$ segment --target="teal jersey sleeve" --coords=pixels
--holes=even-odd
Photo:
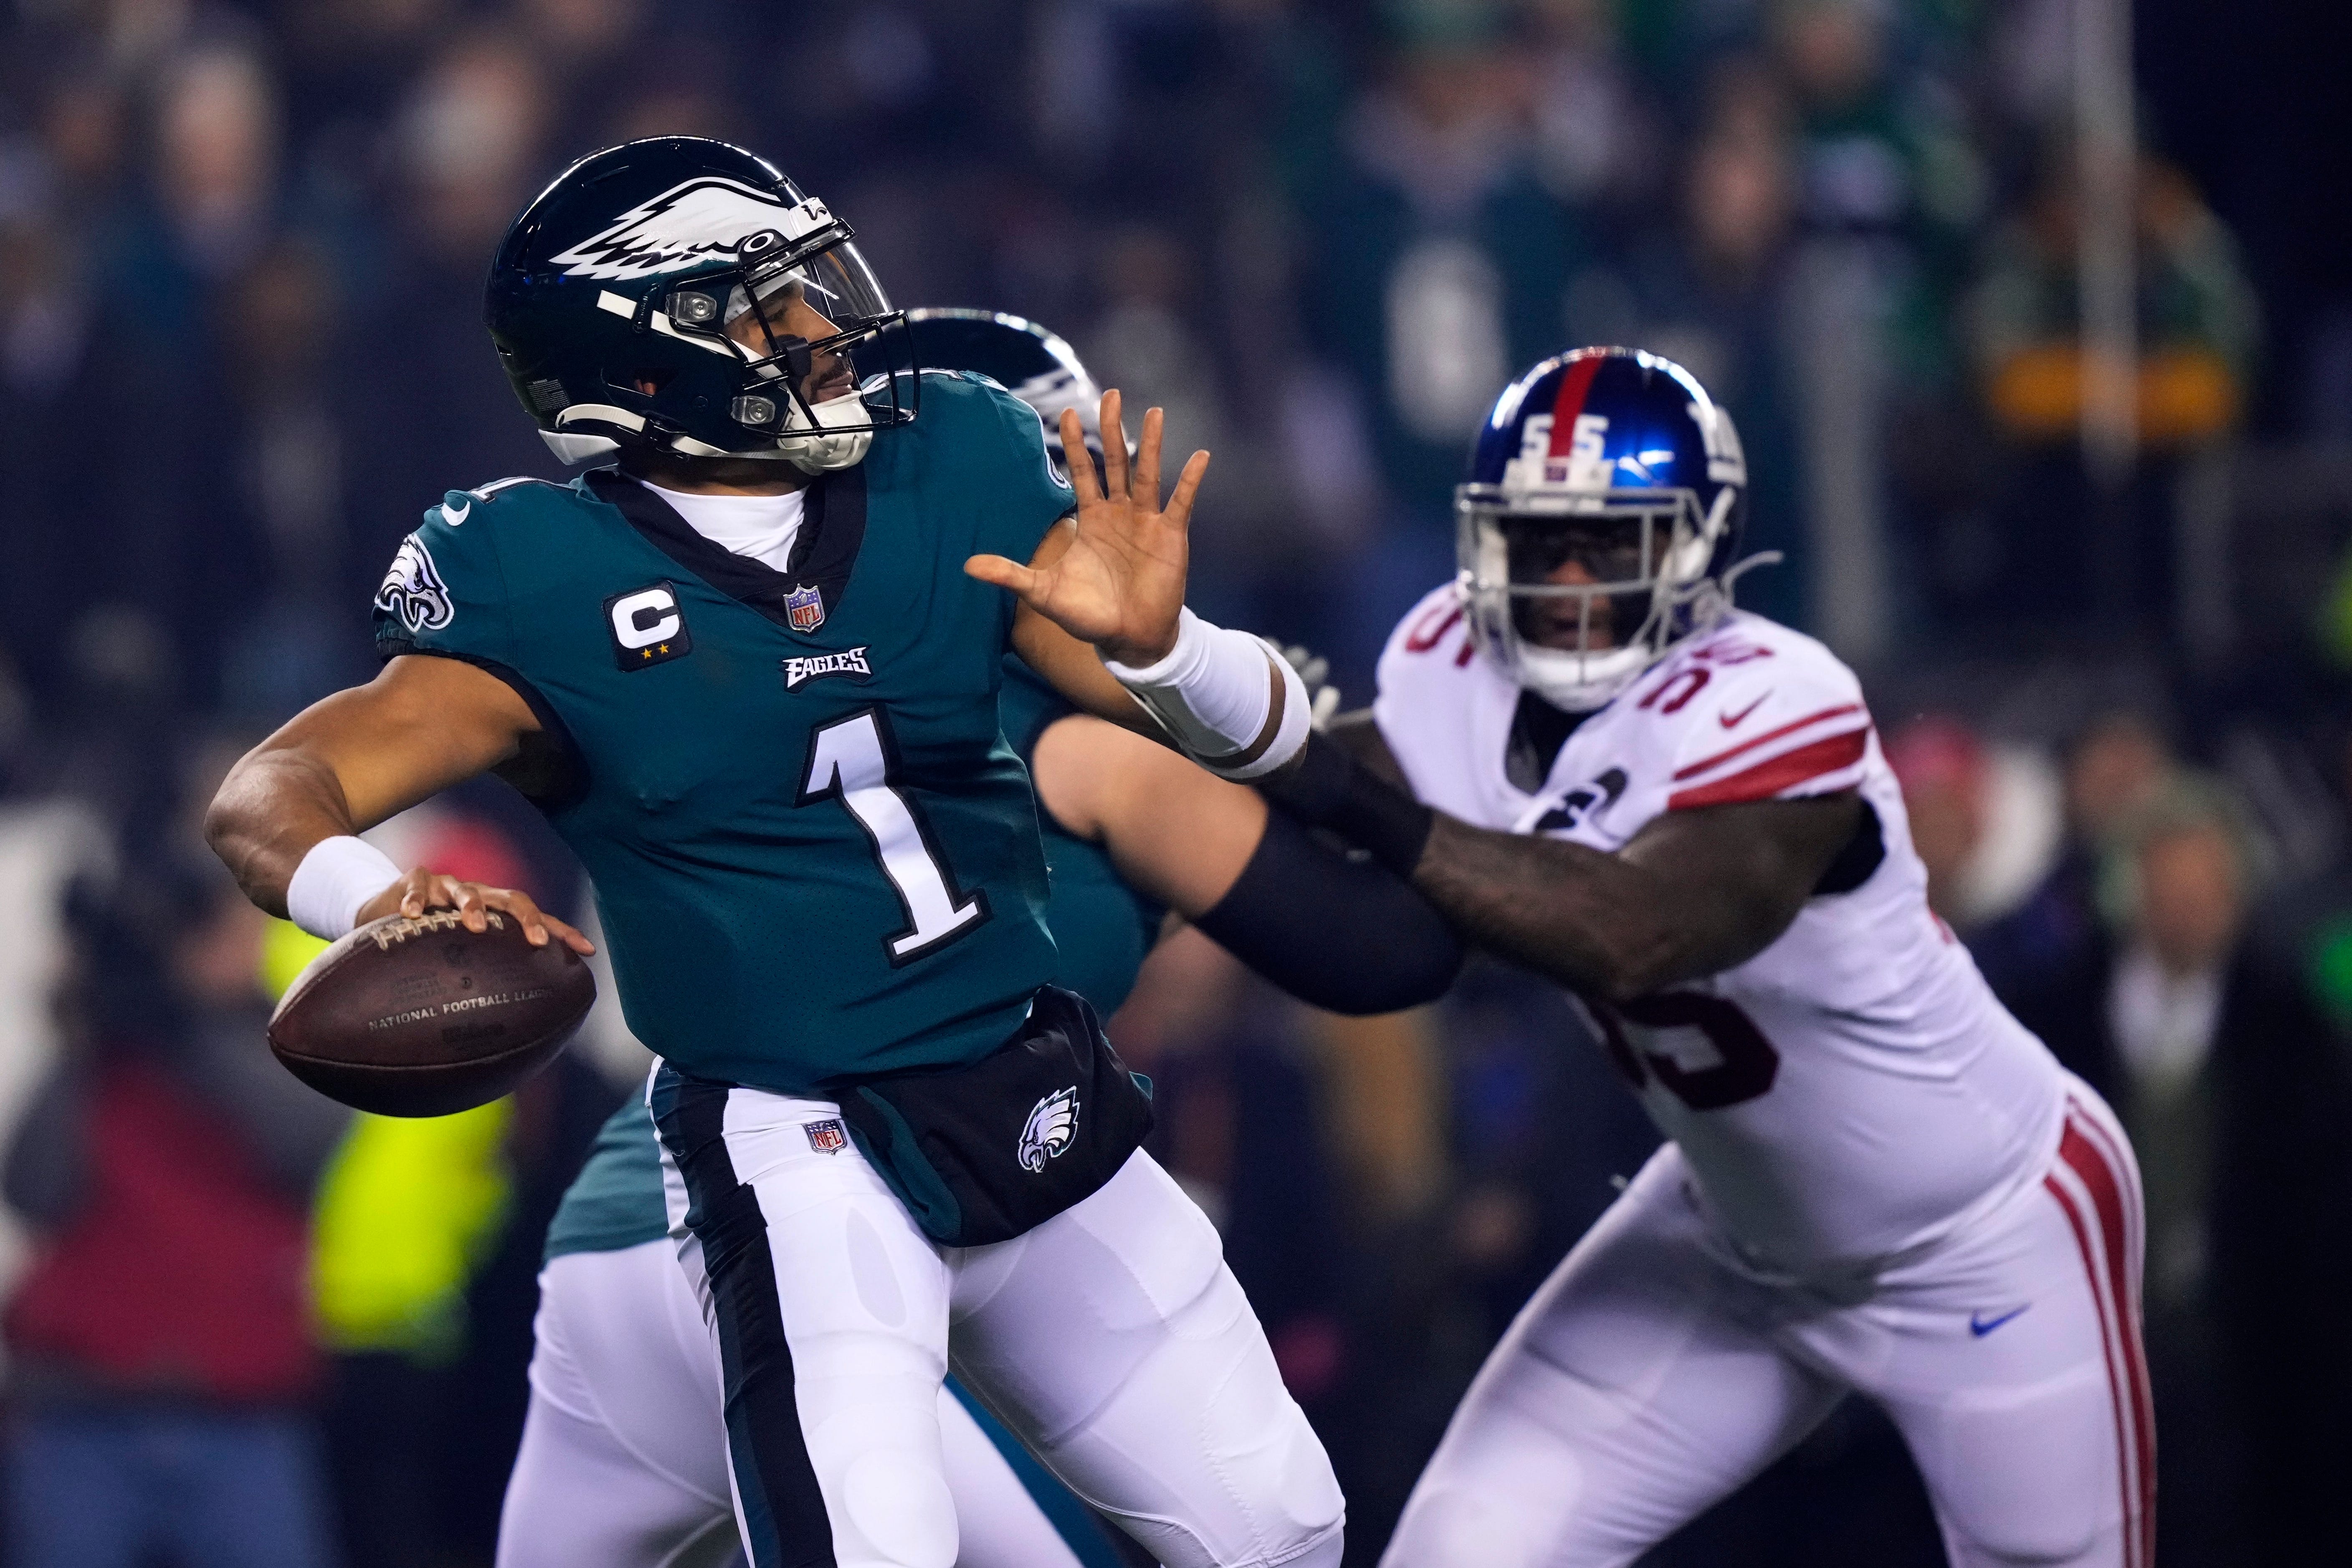
[[[386,658],[411,652],[436,653],[510,668],[518,659],[509,590],[497,537],[496,501],[476,492],[453,490],[425,513],[422,525],[401,542],[373,601],[374,637],[380,655]]]
[[[1103,1018],[1115,1013],[1132,990],[1143,959],[1156,942],[1165,910],[1125,883],[1103,847],[1068,833],[1041,804],[1039,819],[1050,887],[1047,920],[1056,944],[1055,983],[1086,997]],[[1034,772],[1036,742],[1049,726],[1078,711],[1015,656],[1007,656],[998,712],[1006,742]]]

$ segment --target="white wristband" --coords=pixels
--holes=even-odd
[[[398,867],[382,852],[355,836],[339,836],[321,840],[308,851],[289,883],[287,900],[289,919],[299,928],[324,940],[338,940],[355,928],[359,909],[403,876]]]
[[[1185,752],[1212,771],[1236,781],[1258,778],[1280,767],[1303,747],[1311,726],[1311,708],[1297,672],[1270,645],[1245,633],[1217,627],[1183,608],[1180,614],[1177,642],[1169,654],[1150,666],[1138,668],[1106,660],[1108,670],[1156,717]],[[1244,759],[1266,727],[1273,686],[1268,671],[1280,685],[1281,711],[1274,738],[1263,750]]]

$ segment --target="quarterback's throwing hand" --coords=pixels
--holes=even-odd
[[[1153,664],[1174,647],[1184,595],[1188,555],[1187,529],[1191,507],[1210,458],[1204,450],[1192,454],[1163,507],[1160,489],[1160,457],[1163,430],[1162,410],[1148,410],[1132,465],[1119,437],[1120,396],[1115,389],[1105,394],[1100,411],[1107,491],[1098,483],[1076,411],[1064,410],[1059,427],[1078,502],[1074,526],[1051,534],[1029,566],[992,553],[973,556],[964,564],[968,574],[1011,591],[1031,608],[1097,647],[1106,659],[1139,667]]]
[[[360,908],[357,925],[396,913],[413,919],[436,907],[455,909],[467,930],[479,932],[487,929],[487,910],[499,910],[515,916],[532,946],[544,946],[552,936],[582,955],[593,954],[594,948],[582,933],[565,922],[540,910],[530,895],[519,889],[495,888],[415,868]]]

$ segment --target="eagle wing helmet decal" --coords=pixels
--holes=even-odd
[[[834,222],[823,202],[811,196],[791,206],[753,187],[719,176],[706,176],[683,183],[626,212],[603,231],[550,258],[567,276],[608,280],[638,279],[692,267],[710,258],[734,258],[741,242],[754,234],[774,230],[790,243]]]
[[[1033,1173],[1041,1173],[1047,1160],[1063,1152],[1074,1139],[1078,1111],[1077,1088],[1072,1086],[1045,1096],[1032,1110],[1022,1134],[1017,1153],[1021,1166]]]

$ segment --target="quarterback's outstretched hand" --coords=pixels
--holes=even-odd
[[[1098,485],[1076,411],[1064,410],[1059,427],[1078,505],[1064,547],[1051,535],[1029,566],[992,554],[974,555],[964,565],[969,575],[1011,590],[1023,603],[1118,663],[1144,668],[1164,658],[1175,645],[1186,584],[1189,512],[1211,458],[1204,450],[1192,454],[1164,505],[1160,500],[1160,460],[1164,419],[1159,407],[1146,411],[1136,457],[1131,466],[1119,434],[1120,394],[1106,392],[1100,411],[1108,493]]]

